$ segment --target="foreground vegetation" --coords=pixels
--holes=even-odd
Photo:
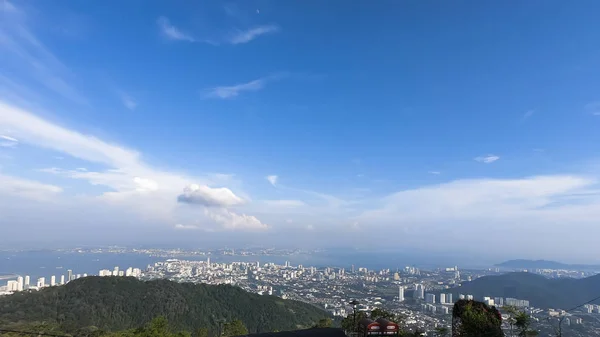
[[[21,292],[0,298],[0,327],[23,327],[75,334],[102,334],[118,331],[125,336],[143,336],[159,328],[175,331],[185,331],[197,336],[199,331],[206,336],[214,335],[220,329],[232,329],[232,326],[243,327],[248,331],[253,333],[257,332],[293,330],[312,327],[321,319],[330,316],[324,311],[307,303],[286,300],[273,296],[265,296],[249,293],[237,287],[226,285],[211,285],[178,283],[166,280],[142,281],[129,277],[87,277],[70,282],[64,286],[47,288],[32,292]]]

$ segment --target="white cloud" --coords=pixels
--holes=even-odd
[[[276,175],[270,175],[265,178],[269,181],[270,184],[274,186],[276,185],[278,180],[278,176]]]
[[[205,208],[204,211],[206,216],[207,216],[216,222],[222,225],[224,229],[235,230],[264,230],[268,228],[268,225],[264,224],[259,220],[255,217],[244,214],[238,214],[230,211],[224,208]]]
[[[436,221],[446,221],[474,219],[489,219],[512,218],[527,214],[537,214],[547,212],[553,208],[566,207],[570,197],[577,196],[593,187],[598,183],[592,178],[573,176],[537,176],[528,178],[510,180],[506,179],[489,179],[459,180],[442,184],[401,191],[388,196],[380,201],[384,205],[380,209],[364,212],[363,219],[370,218],[380,221],[415,222],[435,225]]]
[[[0,139],[2,139],[8,141],[14,142],[18,142],[18,140],[12,137],[4,135],[0,135]]]
[[[64,190],[60,187],[42,183],[35,181],[0,174],[0,194],[5,194],[29,199],[49,201],[55,196]]]
[[[134,167],[139,166],[139,154],[131,150],[104,142],[92,136],[84,135],[49,122],[36,116],[31,113],[0,101],[0,125],[12,130],[14,134],[18,136],[23,143],[30,143],[42,147],[66,153],[81,159],[118,167]]]
[[[239,205],[245,202],[244,200],[237,196],[230,190],[227,188],[213,188],[196,184],[192,184],[184,188],[183,194],[179,195],[178,201],[190,204],[197,204],[209,207],[225,207]]]
[[[234,44],[240,44],[249,42],[260,36],[265,34],[277,32],[279,29],[279,27],[274,25],[266,25],[262,26],[255,27],[247,30],[239,30],[233,35],[228,39],[229,43]]]
[[[442,173],[439,171],[430,171],[427,173],[434,175],[439,175]]]
[[[494,162],[500,159],[500,157],[496,155],[490,154],[489,155],[476,157],[474,160],[482,163],[489,164]]]
[[[187,225],[181,224],[177,224],[173,227],[176,229],[185,230],[196,230],[200,229],[200,227],[195,225]]]
[[[264,87],[266,83],[266,79],[262,78],[248,82],[231,86],[220,86],[209,89],[205,95],[206,98],[214,98],[227,99],[237,97],[241,92],[245,92],[256,91],[260,90]]]
[[[136,109],[138,105],[136,101],[130,96],[126,94],[122,94],[121,97],[122,102],[125,107],[130,110],[134,110]]]
[[[216,180],[222,182],[227,175],[212,174],[205,177],[189,177],[179,174],[155,169],[142,161],[138,152],[69,129],[49,122],[29,112],[0,101],[0,128],[10,129],[12,135],[23,143],[63,153],[82,160],[107,166],[105,170],[98,171],[68,170],[57,168],[42,169],[41,172],[88,181],[91,185],[107,186],[110,190],[101,194],[101,200],[120,208],[133,212],[137,212],[143,216],[166,221],[172,221],[181,217],[190,218],[195,216],[188,211],[181,213],[177,201],[200,204],[212,207],[228,207],[242,204],[245,200],[226,187],[216,188],[208,187]],[[221,214],[221,223],[231,229],[231,223],[226,223],[224,219],[228,216],[231,222],[239,228],[247,228],[239,216]],[[254,217],[243,215],[242,219],[252,225]],[[180,191],[184,188],[183,195]]]
[[[178,40],[182,41],[195,42],[196,40],[189,34],[180,30],[180,29],[176,27],[171,24],[168,18],[164,17],[158,17],[157,23],[160,29],[161,34],[168,39],[173,40]]]
[[[0,135],[0,147],[16,147],[18,144],[18,140],[12,137],[3,135]]]

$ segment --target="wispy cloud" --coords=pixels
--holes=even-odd
[[[430,171],[427,173],[434,175],[439,175],[442,173],[439,171]]]
[[[123,93],[121,95],[121,100],[123,104],[126,108],[130,110],[134,110],[137,108],[138,104],[134,98],[127,94]]]
[[[584,107],[585,111],[590,114],[597,116],[600,116],[600,101],[596,101],[588,104]]]
[[[24,198],[36,200],[49,200],[63,191],[61,187],[15,177],[0,174],[0,194],[8,194]]]
[[[299,200],[264,200],[263,203],[264,203],[268,206],[275,207],[282,207],[286,208],[301,207],[306,205],[303,201]]]
[[[260,26],[245,30],[237,30],[236,33],[231,36],[228,40],[229,43],[234,44],[240,44],[247,43],[262,35],[272,33],[279,31],[279,27],[275,25],[263,25],[265,26]]]
[[[249,92],[258,91],[264,88],[267,83],[280,80],[295,75],[287,72],[278,72],[261,78],[244,83],[241,83],[229,86],[219,86],[207,89],[204,90],[204,98],[227,99],[232,99],[244,92]]]
[[[4,135],[0,135],[0,147],[16,147],[18,144],[18,140],[12,137]]]
[[[87,101],[69,81],[75,77],[69,69],[57,59],[55,55],[41,42],[29,27],[27,13],[5,0],[2,15],[3,23],[0,27],[0,53],[4,55],[2,63],[6,66],[10,66],[13,71],[19,71],[19,79],[32,79],[47,89],[79,104],[87,104]],[[11,87],[20,85],[17,81],[1,77],[1,82],[13,81],[6,86]]]
[[[187,225],[181,224],[177,224],[173,227],[176,229],[185,230],[196,230],[200,229],[200,227],[195,225]]]
[[[203,213],[195,213],[190,206],[187,211],[179,206],[181,202],[198,206],[200,210],[205,209],[202,221],[216,224],[223,229],[263,229],[267,226],[251,215],[234,213],[226,208],[243,204],[244,200],[228,188],[222,187],[216,188],[208,186],[212,183],[208,177],[190,177],[180,174],[156,169],[143,162],[139,153],[130,149],[51,123],[29,112],[0,101],[0,127],[12,130],[11,136],[23,143],[67,154],[75,158],[104,166],[109,168],[100,171],[66,170],[58,168],[45,169],[44,172],[74,179],[86,180],[92,185],[109,187],[109,191],[102,193],[98,198],[107,205],[111,205],[121,212],[125,209],[138,213],[145,217],[149,217],[172,223],[181,218],[183,224]],[[53,187],[49,191],[58,191]]]
[[[527,111],[523,114],[523,120],[525,120],[533,116],[536,112],[536,110],[535,109],[531,109]]]
[[[194,42],[197,40],[193,36],[183,31],[171,24],[168,18],[164,17],[159,17],[157,21],[160,31],[161,35],[168,39],[173,40],[186,41],[190,42]]]
[[[266,177],[265,178],[270,182],[268,183],[272,183],[270,184],[274,186],[276,185],[278,180],[278,176],[276,175],[270,175]]]
[[[482,163],[489,164],[494,162],[500,159],[500,157],[496,155],[490,154],[489,154],[485,156],[481,156],[474,158],[474,160]]]
[[[260,90],[265,86],[266,80],[264,79],[258,79],[246,83],[238,84],[230,86],[220,86],[211,88],[205,96],[205,97],[210,98],[214,98],[227,99],[237,97],[241,92],[250,91],[256,91]]]

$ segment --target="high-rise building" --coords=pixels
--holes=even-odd
[[[37,286],[38,288],[42,288],[45,287],[45,279],[46,278],[42,277],[40,278],[39,278],[37,282]]]
[[[21,276],[20,275],[17,279],[17,291],[22,291],[24,288],[24,278]]]
[[[67,272],[67,283],[71,281],[73,278],[72,279],[73,275],[73,271],[70,269],[68,269]]]
[[[465,295],[463,294],[459,294],[459,299],[462,299],[460,300],[465,299]]]
[[[28,289],[30,285],[30,276],[28,275],[26,275],[24,281],[24,289]]]
[[[453,297],[452,293],[447,293],[446,296],[446,303],[451,304],[455,303],[453,301]]]
[[[473,295],[468,294],[467,296],[466,294],[466,299],[469,300],[473,300]]]
[[[439,301],[440,304],[445,304],[446,302],[446,294],[442,293],[438,296],[440,296]]]
[[[403,302],[404,300],[404,287],[400,286],[399,287],[399,295],[398,300],[399,302]]]
[[[15,280],[9,280],[7,283],[6,290],[12,292],[17,291],[18,287],[18,282]]]
[[[428,294],[425,294],[425,302],[431,304],[435,304],[435,295],[430,293],[426,293]]]
[[[424,299],[424,286],[421,284],[415,284],[415,290],[413,294],[413,298],[416,299]]]
[[[65,284],[65,275],[61,275],[60,280],[60,284],[63,285]]]
[[[489,297],[484,297],[483,301],[486,305],[490,306],[494,306],[495,305],[494,300],[493,298]]]
[[[501,306],[505,305],[504,304],[504,298],[500,297],[495,297],[494,300],[496,304],[496,305]]]
[[[130,267],[126,270],[125,275],[126,276],[132,276],[133,272],[133,268],[131,267]]]
[[[50,281],[50,286],[55,286],[56,284],[56,276],[52,275]]]
[[[393,277],[395,281],[399,281],[400,280],[400,276],[398,272],[396,272]]]
[[[122,271],[118,271],[118,276],[124,276],[124,271],[120,270]]]
[[[119,276],[119,267],[117,266],[113,269],[112,274],[112,276]]]

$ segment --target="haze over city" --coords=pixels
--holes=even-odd
[[[3,245],[26,246],[131,243],[206,244],[239,246],[350,247],[482,256],[556,259],[567,262],[598,262],[596,255],[600,213],[599,177],[600,137],[600,51],[597,14],[600,3],[592,2],[585,8],[555,1],[523,3],[517,11],[506,2],[437,3],[434,8],[425,2],[266,1],[177,3],[152,1],[129,1],[106,7],[103,2],[1,1],[0,7],[0,223]]]

